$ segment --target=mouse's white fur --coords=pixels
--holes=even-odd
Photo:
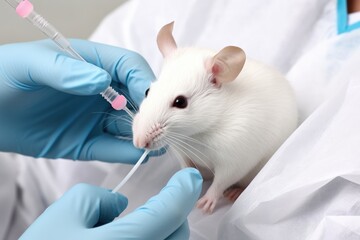
[[[176,145],[175,150],[184,157],[193,161],[195,165],[205,169],[210,168],[214,173],[213,183],[205,195],[201,200],[203,208],[207,211],[212,211],[218,199],[227,188],[237,183],[245,188],[270,157],[295,128],[297,123],[297,112],[293,93],[286,79],[278,72],[258,62],[251,60],[247,60],[239,76],[233,81],[223,85],[219,88],[210,82],[211,74],[205,68],[204,63],[217,53],[211,51],[194,48],[178,49],[170,56],[166,58],[158,80],[152,84],[147,97],[141,105],[139,111],[135,117],[133,126],[134,144],[139,147],[146,147],[153,149],[161,147],[165,144]],[[173,100],[180,94],[188,98],[188,106],[184,109],[172,107]],[[188,136],[195,140],[190,140],[182,135]]]

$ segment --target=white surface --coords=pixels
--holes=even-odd
[[[219,0],[177,1],[157,0],[149,1],[130,1],[107,18],[93,36],[94,40],[133,49],[144,55],[157,73],[161,64],[161,55],[157,49],[155,40],[157,32],[165,23],[175,20],[174,34],[179,46],[193,45],[213,48],[217,50],[232,43],[245,49],[247,55],[275,66],[285,73],[295,90],[303,123],[273,157],[251,184],[233,205],[223,200],[213,215],[204,215],[195,209],[189,217],[192,239],[287,239],[312,239],[360,239],[360,163],[359,159],[360,123],[360,55],[359,30],[336,37],[336,1],[318,0],[270,1],[265,4],[260,0],[247,1],[231,0],[225,1]],[[88,163],[23,159],[16,159],[19,164],[17,183],[23,194],[13,215],[20,216],[24,209],[33,209],[13,224],[13,233],[24,228],[23,223],[29,224],[38,213],[74,183],[81,181],[113,188],[132,167],[118,164]],[[158,191],[178,168],[176,161],[166,157],[151,160],[140,168],[121,191],[130,197],[129,208],[125,211],[130,211]],[[15,200],[15,194],[9,190],[3,198]],[[9,205],[1,205],[1,213],[5,212],[12,203],[8,201]],[[14,186],[15,180],[11,180],[8,186]],[[39,193],[47,193],[44,197]]]

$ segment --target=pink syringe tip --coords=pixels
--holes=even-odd
[[[23,2],[22,0],[16,8],[16,13],[20,16],[24,18],[28,17],[28,16],[33,10],[33,6],[31,2],[27,0],[24,0]]]
[[[112,102],[111,105],[115,110],[121,110],[125,108],[127,103],[127,102],[126,98],[122,95],[117,96]]]

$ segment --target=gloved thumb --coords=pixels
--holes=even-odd
[[[79,95],[94,95],[99,93],[103,91],[110,85],[111,81],[111,76],[104,70],[96,66],[89,63],[85,62],[65,56],[59,56],[57,61],[54,62],[53,66],[52,72],[40,73],[38,79],[37,79],[39,83],[46,85],[60,91],[72,94]]]
[[[73,205],[73,212],[71,213],[73,217],[77,218],[77,224],[83,225],[83,227],[92,228],[90,227],[99,226],[111,222],[115,218],[127,207],[128,201],[126,197],[118,193],[111,193],[110,190],[86,184],[77,184],[68,192],[63,196],[63,202]]]
[[[176,173],[169,181],[159,194],[151,198],[143,205],[125,216],[98,229],[98,235],[105,230],[111,229],[113,232],[117,232],[124,239],[164,239],[170,237],[169,239],[180,239],[180,234],[184,240],[188,238],[187,217],[193,208],[200,194],[202,186],[202,178],[198,170],[191,168],[186,168]]]
[[[127,199],[123,195],[116,193],[112,193],[108,190],[98,187],[85,184],[77,184],[64,194],[61,198],[51,205],[46,210],[25,232],[20,239],[95,239],[88,237],[86,232],[94,227],[103,225],[110,222],[122,212],[127,207]]]

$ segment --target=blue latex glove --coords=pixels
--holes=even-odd
[[[81,40],[72,40],[73,46],[88,63],[73,59],[57,48],[55,44],[49,40],[12,44],[0,46],[0,151],[15,152],[36,157],[77,159],[82,160],[99,160],[112,162],[135,163],[144,151],[134,148],[132,142],[120,140],[113,136],[125,133],[131,136],[131,129],[129,121],[119,120],[124,124],[118,124],[114,127],[110,123],[116,120],[113,116],[110,105],[98,94],[107,88],[112,81],[113,87],[124,91],[138,106],[144,97],[145,92],[154,78],[152,71],[146,61],[136,53],[123,49]]]
[[[90,240],[131,239],[189,239],[189,233],[188,225],[186,220],[201,192],[202,180],[201,176],[197,170],[192,168],[188,168],[180,171],[172,177],[165,188],[157,195],[151,198],[148,202],[131,213],[114,221],[111,221],[120,214],[126,207],[127,203],[127,199],[123,196],[117,193],[114,194],[107,190],[101,188],[83,184],[77,185],[70,190],[61,198],[47,209],[26,231],[20,239],[24,240],[59,239],[63,240],[80,239]]]

